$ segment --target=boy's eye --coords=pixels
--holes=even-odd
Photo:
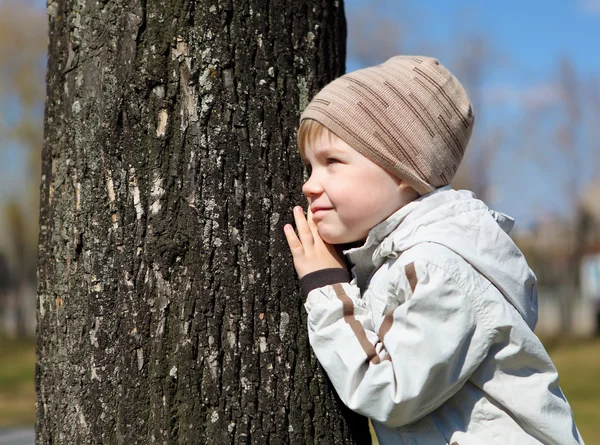
[[[327,165],[328,165],[332,163],[337,163],[342,162],[335,158],[327,158],[326,161]],[[304,165],[310,175],[312,172],[312,168],[310,164],[306,163]]]

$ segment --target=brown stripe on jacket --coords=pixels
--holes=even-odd
[[[414,293],[418,280],[416,274],[414,263],[411,263],[405,266],[405,272],[413,293]]]
[[[382,342],[384,342],[384,338],[387,333],[391,328],[393,323],[393,314],[397,308],[394,309],[386,314],[382,323],[380,327],[378,336]],[[411,263],[405,266],[405,272],[413,293],[414,293],[417,283],[417,278],[414,263]]]
[[[343,307],[343,314],[345,322],[350,326],[357,338],[367,356],[367,360],[377,365],[381,361],[374,347],[370,342],[362,325],[354,316],[354,304],[350,298],[346,294],[340,282],[332,285],[337,297],[341,300]]]
[[[374,347],[368,339],[363,326],[354,316],[354,303],[346,294],[341,283],[334,283],[332,287],[338,298],[342,303],[343,315],[344,321],[350,326],[357,338],[367,356],[367,360],[374,364],[378,364],[382,362]],[[378,332],[379,341],[383,343],[385,336],[390,329],[393,323],[393,316],[395,309],[386,314]],[[411,263],[405,266],[405,272],[410,285],[413,293],[417,284],[417,278],[414,263]],[[389,361],[392,359],[387,351],[382,361]]]

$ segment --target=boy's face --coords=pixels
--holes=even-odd
[[[313,144],[307,144],[305,155],[310,166],[311,176],[301,189],[307,198],[313,213],[313,219],[323,240],[330,244],[340,244],[365,240],[369,230],[416,197],[416,193],[400,180],[355,150],[329,131],[323,131]],[[322,207],[328,210],[317,210]]]

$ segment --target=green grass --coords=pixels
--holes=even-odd
[[[34,384],[35,366],[35,340],[16,340],[10,339],[0,334],[0,427],[9,427],[33,425],[35,421],[35,388]]]
[[[600,445],[600,339],[583,340],[582,339],[544,339],[545,344],[559,372],[560,384],[573,409],[578,427],[587,445]],[[0,335],[0,427],[29,426],[35,424],[35,392],[34,388],[35,344],[34,340],[20,341],[12,340]]]
[[[575,339],[555,341],[546,340],[545,344],[559,373],[560,385],[573,410],[577,425],[586,445],[600,445],[600,339],[581,340]]]

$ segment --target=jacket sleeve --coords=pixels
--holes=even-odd
[[[418,260],[407,265],[395,264],[396,292],[404,292],[408,300],[386,314],[380,327],[376,332],[372,315],[361,298],[359,288],[353,284],[341,282],[310,290],[305,305],[308,315],[308,329],[310,343],[319,361],[326,371],[342,401],[352,410],[392,427],[397,427],[411,423],[434,410],[458,391],[486,356],[491,343],[492,329],[478,300],[479,295],[471,295],[461,287],[449,273],[425,261]]]

